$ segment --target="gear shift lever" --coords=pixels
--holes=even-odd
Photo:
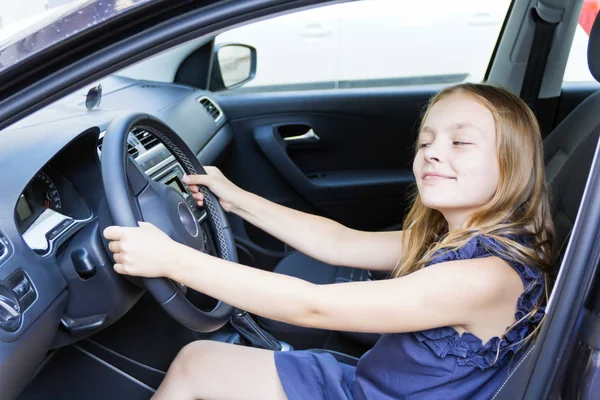
[[[251,317],[246,311],[237,309],[230,321],[232,325],[239,334],[241,338],[250,344],[254,347],[272,350],[275,351],[281,351],[283,346],[281,342],[268,332],[261,328]]]

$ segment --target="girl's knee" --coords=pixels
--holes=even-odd
[[[210,355],[215,353],[216,346],[215,342],[202,340],[190,343],[181,349],[169,368],[167,379],[177,385],[179,390],[186,393],[197,395],[197,391],[199,387],[198,383],[207,379],[211,372],[211,358],[214,360]]]
[[[199,340],[188,344],[182,348],[173,362],[172,366],[181,372],[184,372],[186,375],[191,374],[195,371],[201,369],[203,360],[205,360],[210,353],[214,351],[215,347],[215,342],[204,340]]]

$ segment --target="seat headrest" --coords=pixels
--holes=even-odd
[[[588,46],[588,51],[587,55],[588,59],[588,65],[591,73],[596,80],[600,82],[600,13],[596,18],[591,31],[590,34]]]

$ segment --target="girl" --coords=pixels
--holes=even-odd
[[[225,210],[236,214],[305,253],[330,264],[393,271],[393,279],[318,286],[299,279],[250,268],[211,257],[174,242],[154,226],[143,222],[139,228],[108,227],[105,231],[118,273],[149,277],[167,277],[240,308],[265,317],[305,327],[384,333],[376,345],[360,359],[357,368],[339,363],[330,355],[305,351],[277,352],[206,341],[191,343],[180,351],[155,395],[155,399],[441,399],[490,398],[507,376],[510,359],[521,356],[523,347],[535,334],[542,318],[548,290],[547,274],[553,259],[553,231],[543,171],[542,142],[535,116],[519,98],[504,90],[487,85],[463,84],[445,89],[432,99],[420,127],[413,168],[418,190],[402,231],[377,233],[355,231],[328,220],[291,210],[249,193],[232,184],[216,168],[207,168],[208,175],[188,176],[185,180],[200,205],[204,201],[196,185],[205,185],[216,194]]]

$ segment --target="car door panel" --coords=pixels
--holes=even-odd
[[[267,125],[256,128],[254,132],[254,138],[264,155],[279,172],[304,199],[315,204],[334,201],[356,200],[369,199],[378,195],[382,197],[388,197],[392,195],[402,196],[404,187],[414,180],[412,174],[406,169],[387,170],[367,169],[322,171],[317,171],[309,165],[311,154],[301,153],[309,149],[296,149],[303,156],[307,166],[304,170],[299,167],[292,157],[289,146],[279,133],[276,126]],[[312,146],[319,147],[320,143]]]
[[[423,106],[441,88],[430,86],[425,88],[398,88],[272,93],[231,93],[220,96],[217,100],[227,116],[235,137],[233,155],[223,167],[232,180],[244,188],[283,205],[331,218],[356,229],[377,230],[402,222],[407,207],[414,178],[412,171],[413,146]],[[288,139],[301,137],[310,132],[318,137],[296,143]],[[255,238],[259,243],[265,238]]]

